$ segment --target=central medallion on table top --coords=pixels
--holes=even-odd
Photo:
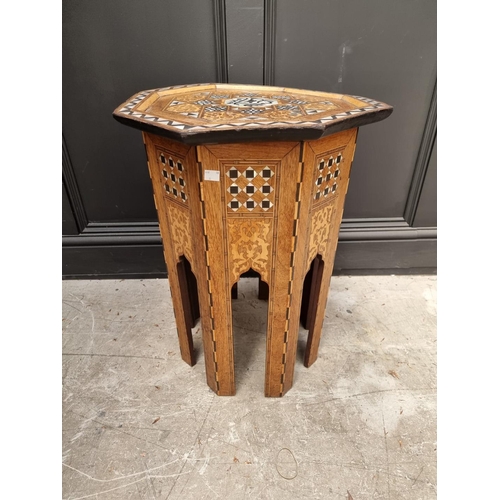
[[[235,107],[250,108],[264,108],[279,104],[277,100],[260,97],[235,97],[237,98],[228,99],[224,101],[226,105]]]
[[[353,107],[346,102],[344,106],[326,99],[311,96],[306,98],[298,99],[288,95],[277,95],[273,93],[243,93],[231,92],[223,93],[206,91],[208,92],[193,92],[173,97],[159,98],[152,106],[156,115],[174,119],[176,114],[197,120],[201,123],[206,120],[212,123],[240,120],[250,121],[255,120],[286,120],[312,117],[326,112],[331,114],[332,110],[344,111]]]

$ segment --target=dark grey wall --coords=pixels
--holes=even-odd
[[[74,235],[78,234],[78,230],[69,199],[68,193],[65,185],[63,182],[62,187],[62,235]]]
[[[434,1],[364,0],[212,0],[150,0],[139,2],[131,0],[68,0],[63,3],[63,274],[68,277],[113,276],[155,276],[164,274],[160,240],[140,133],[114,122],[110,112],[131,95],[143,89],[195,82],[225,82],[279,85],[361,95],[385,101],[395,106],[390,119],[361,129],[344,216],[336,262],[336,271],[375,272],[434,268],[436,264],[436,5]]]
[[[414,223],[415,227],[437,227],[437,214],[436,210],[437,202],[437,140],[433,145],[430,156],[427,171],[420,195],[415,216]]]
[[[394,106],[394,112],[388,120],[360,130],[354,165],[344,214],[345,218],[374,217],[400,217],[403,213],[436,79],[436,4],[434,0],[412,1],[388,0],[366,1],[339,0],[335,1],[277,0],[275,84],[280,85],[365,96],[387,102]]]
[[[233,0],[226,3],[226,16],[228,71],[228,82],[263,85],[263,48],[264,38],[263,34],[264,18],[264,0]]]
[[[122,0],[82,1],[68,0],[63,3],[63,129],[67,147],[88,220],[105,222],[118,221],[147,221],[156,219],[149,176],[144,168],[144,149],[139,133],[117,124],[110,116],[114,108],[140,90],[178,84],[213,81],[216,77],[212,3],[193,0],[150,0],[146,1]]]

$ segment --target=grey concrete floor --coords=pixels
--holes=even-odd
[[[191,368],[180,359],[168,280],[63,281],[63,499],[69,499],[267,499],[436,499],[436,276],[345,276],[332,278],[318,361],[307,370],[302,363],[307,332],[301,329],[293,388],[281,399],[264,398],[265,326],[267,303],[257,299],[257,280],[247,278],[240,280],[240,299],[233,301],[237,395],[233,397],[218,397],[206,386],[200,327],[193,328],[198,364]]]

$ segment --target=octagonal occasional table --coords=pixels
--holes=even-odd
[[[309,331],[304,363],[309,366],[316,361],[344,203],[359,126],[382,120],[391,114],[392,106],[362,97],[277,87],[219,84],[199,84],[140,91],[115,110],[113,116],[126,125],[142,130],[162,238],[182,358],[191,366],[195,363],[191,328],[201,315],[207,383],[218,395],[235,395],[231,297],[240,275],[251,269],[260,274],[259,295],[268,299],[265,396],[276,397],[284,395],[292,386],[300,319]]]

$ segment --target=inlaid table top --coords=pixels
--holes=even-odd
[[[390,105],[364,97],[279,87],[225,84],[198,84],[168,87],[143,91],[134,95],[114,111],[113,117],[126,125],[191,144],[213,142],[236,142],[266,140],[304,140],[317,139],[336,132],[383,120],[391,114],[393,109]]]

